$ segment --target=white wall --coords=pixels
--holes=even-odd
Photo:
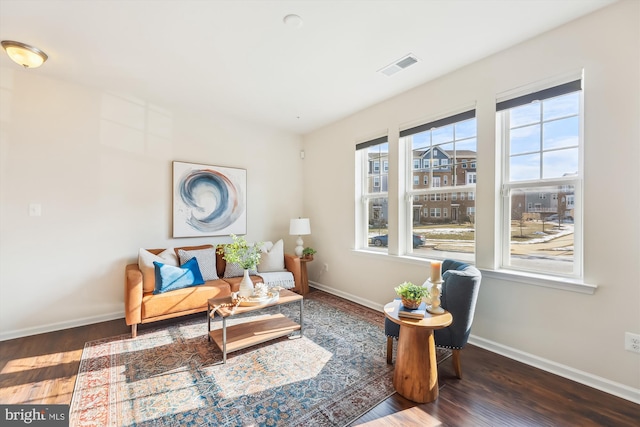
[[[478,130],[477,239],[477,265],[488,270],[494,267],[497,191],[494,178],[496,174],[495,101],[497,94],[578,70],[585,69],[585,280],[599,286],[594,296],[487,278],[483,279],[472,334],[480,340],[541,361],[548,366],[558,364],[565,372],[574,371],[605,388],[608,382],[619,392],[640,401],[640,355],[623,349],[625,331],[640,333],[640,181],[638,172],[640,137],[640,1],[623,1],[393,98],[306,136],[304,142],[308,162],[304,171],[306,187],[305,210],[313,222],[314,245],[318,250],[315,262],[310,264],[310,278],[324,288],[374,306],[380,306],[394,298],[393,287],[404,280],[423,282],[428,273],[428,263],[353,252],[355,191],[344,184],[355,180],[355,144],[388,130],[391,142],[397,139],[398,128],[421,119],[426,120],[477,103]],[[328,273],[320,270],[324,263],[330,264]]]
[[[124,265],[137,261],[138,249],[219,242],[222,238],[171,239],[172,160],[242,168],[247,169],[248,203],[247,238],[250,242],[285,238],[285,249],[292,252],[296,243],[288,234],[289,219],[302,215],[302,161],[299,156],[301,137],[221,116],[203,117],[129,97],[41,77],[38,71],[5,66],[0,71],[0,295],[0,340],[123,316]],[[42,204],[42,217],[29,217],[29,203]]]

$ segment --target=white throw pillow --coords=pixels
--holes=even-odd
[[[187,251],[182,249],[178,249],[179,256],[181,265],[195,257],[197,261],[204,280],[206,281],[219,279],[216,268],[216,248],[205,249],[191,250]]]
[[[284,244],[282,238],[272,245],[267,245],[271,242],[266,242],[262,249],[260,264],[258,264],[258,272],[268,272],[285,270],[284,255]]]
[[[140,247],[139,253],[138,264],[143,276],[143,292],[153,292],[155,288],[155,267],[153,263],[155,261],[172,266],[179,266],[177,257],[173,248],[169,248],[157,255],[154,254]]]

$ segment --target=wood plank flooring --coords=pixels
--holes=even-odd
[[[395,394],[378,405],[354,422],[351,426],[383,427],[392,426],[453,426],[507,426],[511,427],[528,426],[640,426],[640,405],[622,399],[526,365],[469,344],[462,352],[463,380],[456,379],[450,359],[439,365],[440,385],[440,397],[436,402],[421,404],[411,402]],[[123,319],[0,342],[0,404],[70,403],[84,342],[130,332]],[[140,325],[139,331],[143,330],[156,325]]]

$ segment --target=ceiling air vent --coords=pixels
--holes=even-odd
[[[404,57],[385,67],[378,71],[387,76],[390,76],[418,62],[418,60],[413,54],[409,54]]]

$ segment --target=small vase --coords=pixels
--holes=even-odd
[[[421,302],[421,300],[409,300],[405,298],[401,298],[402,303],[405,308],[410,309],[416,309],[420,306]]]
[[[248,269],[245,269],[243,278],[240,284],[238,295],[242,297],[249,297],[253,295],[254,291],[254,286],[252,281],[250,278]]]

